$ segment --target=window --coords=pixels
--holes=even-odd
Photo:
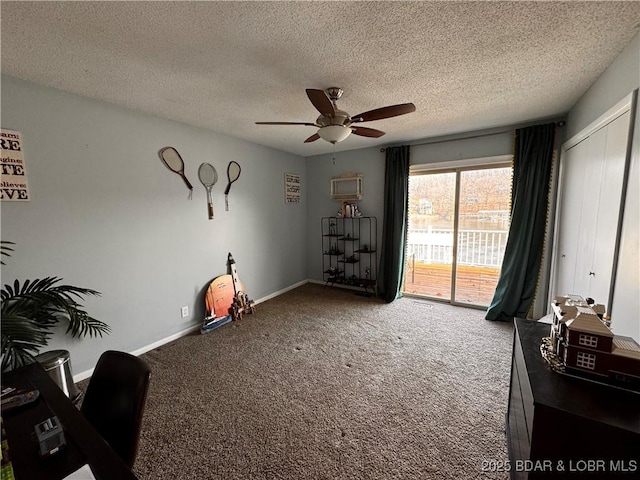
[[[579,345],[581,345],[594,348],[597,347],[597,342],[598,338],[596,336],[584,334],[581,333],[579,336],[579,340],[578,341]]]
[[[594,370],[595,366],[596,355],[589,353],[582,352],[578,352],[577,357],[576,366],[582,368],[591,369],[589,370]]]
[[[409,181],[409,205],[407,238],[405,242],[406,256],[406,266],[402,293],[441,299],[452,303],[487,307],[492,300],[500,273],[509,230],[512,175],[512,166],[499,156],[500,162],[454,168],[412,169]]]

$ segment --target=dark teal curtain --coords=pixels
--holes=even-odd
[[[555,123],[524,128],[515,130],[514,165],[512,192],[511,223],[501,271],[494,296],[486,314],[486,320],[512,321],[514,317],[526,317],[534,298],[536,286],[543,250],[554,142]]]
[[[378,281],[378,296],[387,302],[391,302],[399,296],[402,282],[404,266],[406,226],[408,205],[408,193],[409,163],[410,149],[408,145],[386,148],[384,200],[384,211],[381,250],[380,270]]]

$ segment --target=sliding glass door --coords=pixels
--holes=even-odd
[[[453,263],[454,224],[456,201],[456,172],[447,172],[424,175],[411,175],[409,182],[409,211],[406,254],[408,264],[405,270],[404,293],[412,293],[447,300],[451,300]]]
[[[508,164],[488,167],[461,168],[447,171],[411,173],[409,185],[409,212],[406,251],[407,264],[405,270],[403,293],[440,299],[455,303],[483,306],[490,304],[496,286],[503,258],[509,226],[510,199],[512,168]]]

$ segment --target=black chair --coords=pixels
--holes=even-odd
[[[133,466],[137,452],[139,436],[150,377],[150,367],[141,359],[125,352],[111,351],[106,351],[100,357],[89,382],[81,407],[81,411],[87,420],[92,424],[105,440],[130,468]]]

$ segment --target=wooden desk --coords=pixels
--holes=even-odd
[[[63,392],[51,379],[39,364],[35,363],[2,375],[2,386],[11,386],[24,389],[39,389],[40,397],[33,403],[2,414],[3,422],[6,431],[11,459],[16,480],[61,480],[87,463],[91,466],[97,480],[136,479],[135,475],[113,450],[108,445]],[[65,448],[48,458],[40,459],[38,452],[38,443],[33,427],[53,415],[57,416],[63,428],[67,444]]]
[[[585,478],[590,480],[601,479],[637,479],[640,475],[640,394],[624,391],[616,388],[562,375],[551,371],[542,357],[539,349],[542,337],[549,336],[551,325],[516,318],[515,326],[509,402],[506,424],[511,477],[517,479]]]

